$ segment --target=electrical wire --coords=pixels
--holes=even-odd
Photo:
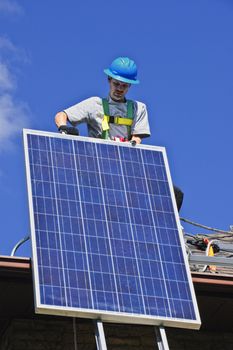
[[[198,247],[198,242],[208,237],[208,243],[205,250],[205,255],[208,256],[212,245],[214,248],[215,242],[220,243],[224,243],[233,244],[233,231],[226,231],[200,224],[196,222],[180,217],[180,220],[194,226],[200,227],[200,228],[214,232],[215,233],[209,234],[210,233],[203,234],[192,234],[188,233],[183,230],[184,238],[186,242],[185,243],[186,250],[188,257],[193,254],[195,254]],[[218,255],[233,259],[233,253],[232,255],[233,248],[229,249],[221,247]],[[209,265],[199,265],[194,264],[190,265],[191,271],[207,272]],[[210,267],[210,272],[221,273],[229,273],[229,272],[229,269],[223,269],[216,271],[211,269],[212,264]],[[191,248],[192,246],[196,246],[196,250]],[[231,269],[229,274],[232,274],[232,269]]]
[[[219,233],[229,234],[227,235],[230,235],[225,237],[229,237],[229,236],[233,237],[233,232],[231,231],[227,231],[214,228],[194,222],[190,220],[180,217],[180,220],[184,222],[188,223],[194,226],[200,227],[205,229],[208,230]]]

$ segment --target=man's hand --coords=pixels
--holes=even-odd
[[[136,144],[137,144],[135,140],[131,140],[130,142],[132,146],[136,146]]]
[[[131,139],[131,143],[135,145],[136,144],[140,144],[141,142],[141,138],[139,136],[133,135]]]
[[[67,116],[65,112],[60,112],[56,114],[55,118],[55,122],[57,126],[60,133],[68,134],[70,135],[74,135],[78,136],[79,134],[79,132],[77,128],[73,127],[68,127],[66,124],[68,120]]]
[[[60,133],[68,134],[70,135],[74,135],[78,136],[79,134],[79,130],[77,128],[73,127],[69,127],[66,125],[61,125],[58,129]]]

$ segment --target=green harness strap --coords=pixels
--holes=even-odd
[[[105,97],[104,99],[103,97],[102,102],[104,113],[105,115],[109,116],[110,115],[109,108],[109,104],[107,99]]]
[[[134,117],[133,112],[133,101],[131,100],[127,100],[127,118],[133,120]],[[104,113],[104,118],[106,117],[110,117],[109,106],[108,100],[105,97],[104,99],[103,97],[102,102]],[[107,129],[102,131],[102,135],[101,138],[104,139],[108,139],[109,135],[109,128],[107,125]],[[127,125],[126,124],[128,131],[128,137],[132,136],[131,135],[131,126]],[[124,119],[126,119],[126,118],[116,118],[117,120],[119,119],[123,120],[120,123],[116,122],[113,123],[124,125]],[[104,121],[105,123],[109,123],[105,120]]]

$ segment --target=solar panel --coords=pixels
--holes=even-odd
[[[165,149],[161,147],[139,145],[133,148],[130,144],[28,130],[24,130],[24,138],[33,253],[33,268],[36,312],[92,318],[99,318],[106,321],[170,326],[199,329],[200,320],[187,260],[175,202]]]

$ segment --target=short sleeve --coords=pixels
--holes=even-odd
[[[75,126],[76,125],[82,123],[89,123],[90,116],[91,116],[93,112],[95,112],[97,108],[98,107],[95,106],[100,104],[100,98],[98,97],[91,97],[89,98],[84,100],[64,110],[67,116],[70,123]]]
[[[131,130],[131,134],[134,135],[141,135],[139,136],[143,138],[145,137],[149,137],[150,135],[150,128],[149,124],[148,117],[147,109],[145,104],[137,101],[135,104],[134,109],[135,107],[135,115],[133,124]]]

